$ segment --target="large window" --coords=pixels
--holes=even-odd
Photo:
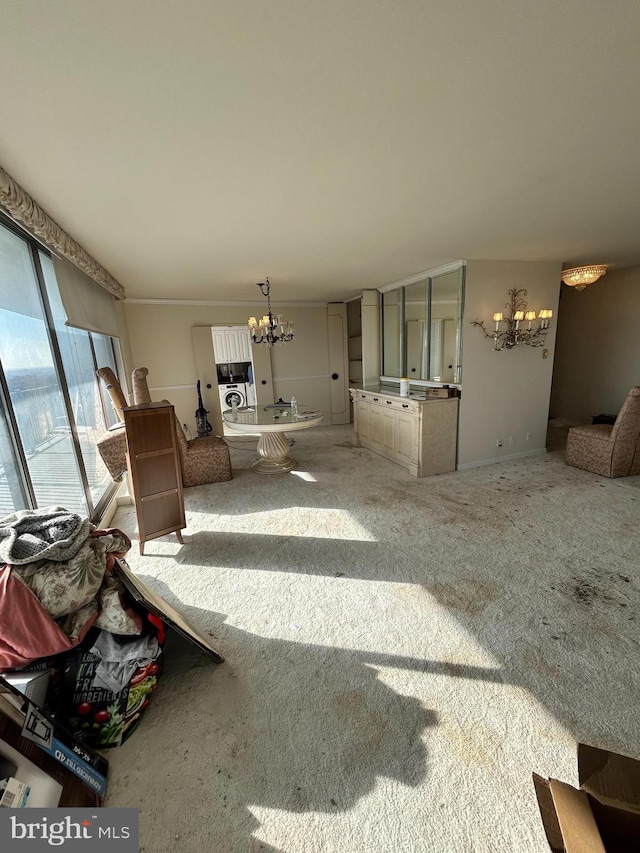
[[[112,408],[106,405],[96,375],[98,366],[117,366],[117,339],[65,326],[66,316],[61,302],[51,259],[36,242],[0,221],[0,517],[15,510],[57,505],[84,516],[95,517],[114,486],[96,448],[96,441],[113,422]]]

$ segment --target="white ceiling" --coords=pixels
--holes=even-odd
[[[274,302],[342,299],[460,258],[602,263],[619,267],[640,264],[640,4],[635,0],[483,0],[164,0],[18,0],[3,5],[0,29],[0,164],[125,287],[128,297],[255,300],[255,282],[270,276]]]

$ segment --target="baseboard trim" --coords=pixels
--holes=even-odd
[[[547,451],[545,447],[540,449],[528,451],[480,460],[459,464],[455,468],[461,471],[479,467],[482,467],[499,463],[512,461],[523,458],[546,455]]]

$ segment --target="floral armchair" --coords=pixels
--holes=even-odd
[[[635,386],[630,390],[613,426],[604,424],[597,424],[572,427],[568,433],[566,453],[567,464],[607,477],[614,478],[640,474],[640,386]]]
[[[187,487],[231,480],[232,476],[229,449],[224,439],[218,436],[209,436],[187,440],[181,425],[176,416],[176,428],[179,453],[181,458],[183,486]],[[145,366],[134,370],[132,374],[132,386],[135,405],[152,402],[147,381],[148,370]]]
[[[96,444],[102,459],[110,475],[114,481],[120,480],[127,469],[126,453],[127,449],[124,423],[113,427],[102,435]],[[103,380],[115,411],[120,421],[124,420],[122,410],[128,404],[118,380],[110,367],[104,367],[97,370],[98,377]]]

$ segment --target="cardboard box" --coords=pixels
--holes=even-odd
[[[68,785],[68,794],[59,804],[71,807],[92,804],[100,805],[105,794],[108,768],[108,762],[100,753],[75,739],[60,721],[52,717],[29,700],[13,685],[0,675],[0,738],[46,772],[49,776],[67,787],[67,783],[63,782],[64,774],[61,778],[41,764],[43,760],[53,760],[79,779],[85,795],[78,794],[77,786]],[[48,755],[38,758],[37,754],[40,750]],[[95,796],[87,800],[87,789]]]
[[[458,392],[457,389],[430,387],[425,387],[425,395],[427,399],[431,399],[436,398],[445,399],[458,396]]]
[[[0,798],[0,808],[22,808],[26,806],[30,791],[29,786],[13,777],[3,780],[0,784],[0,788],[2,792]]]
[[[32,669],[28,667],[22,670],[5,672],[2,676],[41,709],[46,707],[46,698],[49,685],[50,673],[50,668],[40,669]]]
[[[578,744],[578,772],[580,789],[554,779],[545,779],[533,773],[533,779],[542,819],[550,849],[556,853],[620,853],[640,849],[640,761],[612,752],[583,744]]]

